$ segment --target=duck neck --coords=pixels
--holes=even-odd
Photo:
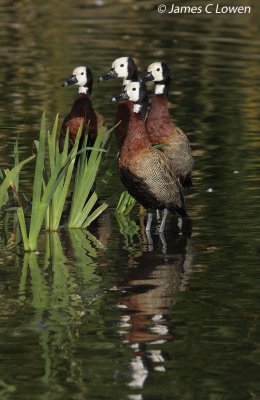
[[[140,112],[140,115],[143,115],[142,105],[137,103],[136,104],[135,103],[133,107],[133,111],[135,114],[139,114]]]
[[[167,142],[168,138],[172,135],[173,129],[174,126],[169,113],[167,96],[163,95],[153,95],[151,103],[151,108],[146,121],[146,125],[149,138],[152,144],[155,144]],[[163,129],[160,127],[163,126]]]
[[[136,68],[131,74],[127,74],[129,75],[125,78],[124,78],[123,82],[123,86],[125,86],[130,83],[134,81],[138,81],[138,76]]]
[[[125,160],[129,159],[129,160],[133,158],[137,154],[141,151],[145,149],[150,147],[150,142],[146,130],[145,125],[145,121],[141,111],[137,112],[138,107],[134,104],[136,111],[132,111],[127,131],[127,134],[122,148],[121,155]]]
[[[157,119],[171,117],[169,116],[168,101],[168,97],[164,94],[154,94],[152,97],[151,105],[151,109],[149,115],[149,116],[153,116]]]
[[[91,86],[87,84],[83,86],[79,86],[78,93],[79,94],[89,94],[91,97],[92,89],[92,84]]]
[[[123,81],[123,86],[125,86],[133,81],[131,79],[125,78]]]
[[[163,95],[167,97],[168,99],[168,95],[170,83],[170,76],[168,76],[164,79],[160,81],[155,81],[155,90],[154,94],[157,95]]]
[[[78,114],[76,115],[86,114],[87,112],[91,112],[93,109],[91,98],[90,94],[87,92],[88,93],[83,92],[79,92],[73,104],[71,112],[74,112]]]
[[[157,95],[166,96],[164,97],[168,98],[169,85],[168,85],[165,83],[155,83],[155,89],[154,94]]]

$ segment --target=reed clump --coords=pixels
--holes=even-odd
[[[116,156],[112,158],[110,164],[106,159],[113,128],[108,131],[101,127],[92,148],[87,146],[88,138],[85,134],[82,144],[80,140],[82,132],[82,127],[79,128],[73,147],[69,149],[68,136],[68,131],[65,138],[63,148],[60,152],[58,140],[58,114],[56,117],[51,132],[47,130],[45,113],[43,113],[40,126],[39,140],[34,141],[35,154],[23,161],[19,162],[18,143],[15,144],[14,153],[15,164],[11,170],[0,171],[0,210],[8,205],[10,190],[17,205],[11,209],[16,211],[24,250],[28,252],[36,251],[38,237],[43,227],[48,231],[57,231],[62,225],[70,229],[87,227],[111,204],[119,198],[116,210],[117,214],[128,215],[136,202],[126,191],[120,195],[117,191],[105,200],[101,201],[101,195],[114,172],[117,164]],[[32,192],[27,197],[31,199],[28,213],[28,204],[24,205],[20,199],[24,196],[19,196],[19,175],[22,168],[33,159],[36,159],[33,178]],[[106,161],[105,172],[99,177],[100,170],[104,160]]]

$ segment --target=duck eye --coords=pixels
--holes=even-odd
[[[136,88],[131,89],[134,91],[136,91]]]
[[[84,75],[84,72],[81,72],[81,75]]]
[[[124,64],[121,64],[120,67],[124,67]]]
[[[160,71],[160,68],[157,68],[156,71]]]

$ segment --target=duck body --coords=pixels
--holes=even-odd
[[[151,146],[146,130],[144,121],[142,116],[133,112],[130,119],[126,137],[122,146],[119,157],[119,173],[122,183],[130,194],[146,208],[151,209],[167,209],[172,212],[176,212],[182,216],[186,216],[185,206],[180,184],[166,155],[159,150]]]
[[[99,130],[104,124],[104,120],[101,114],[97,113],[94,109],[91,98],[93,80],[92,73],[88,67],[84,66],[81,66],[74,69],[72,75],[63,82],[63,86],[68,86],[75,85],[79,86],[78,94],[69,113],[65,118],[62,124],[59,141],[60,152],[63,148],[67,130],[69,131],[69,151],[73,146],[80,126],[82,125],[82,131],[78,149],[80,149],[83,143],[86,133],[88,136],[87,146],[93,146]]]
[[[147,130],[150,141],[153,145],[159,144],[164,146],[160,149],[169,159],[182,185],[188,187],[192,185],[191,175],[194,163],[190,145],[188,139],[183,131],[179,128],[175,126],[171,120],[168,107],[168,94],[170,82],[170,72],[168,67],[165,63],[159,62],[154,62],[148,66],[147,73],[143,78],[143,82],[150,81],[154,81],[155,85],[155,91],[153,97],[152,96],[151,108],[147,118],[146,125]]]
[[[182,130],[174,125],[170,117],[168,107],[168,99],[164,94],[160,95],[154,95],[152,96],[151,108],[146,121],[146,127],[149,139],[152,145],[156,145],[160,144],[164,146],[160,150],[168,157],[176,174],[178,175],[180,182],[184,187],[192,186],[191,173],[193,168],[194,162],[190,145],[187,137]]]
[[[77,135],[78,130],[82,123],[82,132],[80,140],[80,144],[82,143],[85,135],[88,134],[88,139],[87,146],[93,146],[99,130],[104,124],[104,120],[102,116],[94,110],[92,103],[90,93],[79,93],[76,98],[69,114],[65,118],[62,124],[60,138],[60,149],[63,149],[64,141],[66,136],[67,128],[69,131],[69,146],[70,150],[73,146]]]

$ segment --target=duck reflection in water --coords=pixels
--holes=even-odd
[[[128,268],[120,271],[120,284],[118,288],[121,292],[118,307],[123,310],[119,326],[119,331],[124,343],[130,344],[133,352],[133,357],[130,363],[131,379],[128,386],[136,388],[142,388],[150,370],[165,372],[164,360],[165,356],[160,348],[165,343],[174,339],[169,317],[172,307],[176,302],[176,293],[184,291],[193,268],[194,250],[191,237],[191,220],[180,229],[176,218],[175,225],[170,231],[166,231],[163,238],[159,235],[153,235],[153,250],[147,243],[147,238],[144,245],[146,250],[134,256],[131,250],[128,259]]]

